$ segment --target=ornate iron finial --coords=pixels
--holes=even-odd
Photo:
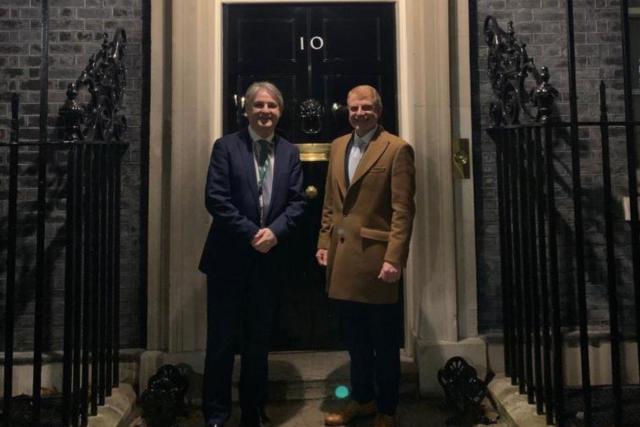
[[[532,102],[537,108],[537,113],[536,120],[542,122],[547,122],[556,116],[555,107],[555,100],[559,94],[557,90],[548,82],[550,77],[549,70],[545,65],[540,68],[540,74],[539,76],[540,80],[537,88],[531,97]]]
[[[163,365],[148,381],[148,388],[141,394],[140,403],[143,410],[143,417],[149,426],[158,427],[178,427],[177,418],[187,413],[185,405],[185,398],[189,385],[187,375],[190,371],[189,367],[185,365]]]
[[[76,82],[68,84],[67,93],[67,99],[60,110],[60,119],[61,123],[64,128],[63,140],[70,141],[84,140],[81,127],[84,122],[84,109],[77,103],[76,99],[78,95],[78,87]]]
[[[488,391],[488,385],[495,375],[491,370],[487,370],[484,380],[478,378],[476,370],[462,357],[454,356],[448,360],[443,368],[439,369],[437,376],[439,382],[443,388],[447,404],[456,412],[455,416],[447,420],[447,425],[464,425],[489,424],[497,424],[497,419],[491,419],[484,414],[483,401],[487,397],[495,410],[498,407]]]
[[[120,110],[126,83],[126,72],[123,60],[126,44],[126,32],[122,29],[118,29],[110,43],[105,32],[100,51],[90,57],[88,64],[75,82],[68,85],[67,98],[59,113],[60,133],[61,138],[66,141],[88,140],[112,142],[119,141],[124,131],[127,127],[126,119]],[[82,100],[82,89],[87,91],[90,98],[86,105],[79,105],[78,100],[79,95]]]
[[[550,74],[547,67],[537,68],[533,59],[528,56],[525,43],[518,43],[512,21],[508,23],[506,32],[501,28],[493,16],[488,16],[485,20],[484,27],[485,41],[489,47],[488,62],[488,72],[494,94],[494,99],[491,103],[490,114],[494,126],[510,125],[519,123],[521,110],[532,121],[547,121],[555,117],[555,99],[558,95],[558,91],[549,83]]]

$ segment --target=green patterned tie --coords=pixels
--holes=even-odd
[[[270,145],[269,141],[265,140],[257,140],[257,153],[258,175],[258,187],[260,192],[261,192],[267,172],[270,166],[270,161],[269,157],[270,149]]]

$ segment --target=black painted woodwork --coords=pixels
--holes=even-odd
[[[397,133],[396,92],[395,11],[393,4],[345,4],[284,5],[273,4],[261,5],[225,5],[224,10],[224,133],[232,132],[246,125],[241,107],[236,107],[249,84],[259,80],[269,80],[278,86],[284,95],[285,109],[278,130],[294,143],[317,142],[329,142],[337,136],[350,130],[344,111],[334,115],[332,108],[334,103],[345,105],[348,90],[357,84],[370,84],[378,89],[385,104],[382,123],[387,130]],[[302,131],[299,110],[300,104],[309,97],[318,100],[324,108],[321,133],[310,135]]]
[[[359,84],[369,84],[377,88],[383,98],[384,108],[381,123],[389,131],[397,133],[396,58],[395,7],[393,3],[371,4],[358,3],[300,4],[263,4],[225,5],[223,10],[224,34],[224,65],[223,112],[224,134],[246,126],[241,97],[253,81],[270,80],[284,93],[285,109],[277,131],[303,149],[305,143],[329,143],[338,136],[350,131],[345,105],[348,90]],[[316,350],[339,349],[337,319],[326,296],[324,270],[316,265],[315,255],[327,167],[327,161],[304,161],[304,187],[313,186],[319,191],[317,197],[308,201],[308,206],[298,234],[290,242],[290,262],[277,311],[274,344],[275,350]],[[311,98],[318,103],[305,103],[307,113],[322,110],[318,120],[301,118],[300,107]]]

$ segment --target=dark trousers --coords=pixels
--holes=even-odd
[[[402,323],[401,308],[399,304],[369,304],[347,301],[336,301],[336,308],[339,316],[342,338],[350,356],[351,362],[351,377],[352,397],[356,402],[364,403],[372,400],[376,401],[379,412],[390,415],[395,414],[399,396],[400,366],[400,351],[402,331]]]
[[[214,275],[208,275],[207,310],[207,344],[203,384],[203,411],[206,418],[227,418],[231,412],[231,396],[232,374],[236,349],[241,353],[241,371],[239,389],[240,405],[243,411],[254,411],[265,404],[268,373],[268,356],[276,295],[273,276],[268,265],[261,258],[253,265],[247,265],[247,272],[240,277],[220,279]]]

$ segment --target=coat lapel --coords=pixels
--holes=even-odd
[[[333,169],[332,174],[336,178],[338,182],[338,186],[343,199],[346,192],[345,160],[347,146],[351,138],[351,135],[346,135],[340,139],[336,142],[337,146],[336,148],[337,152],[336,159],[337,160],[332,166]]]
[[[383,131],[382,127],[380,127],[370,142],[355,171],[350,187],[351,187],[366,174],[384,152],[389,143],[387,140],[382,137]]]

